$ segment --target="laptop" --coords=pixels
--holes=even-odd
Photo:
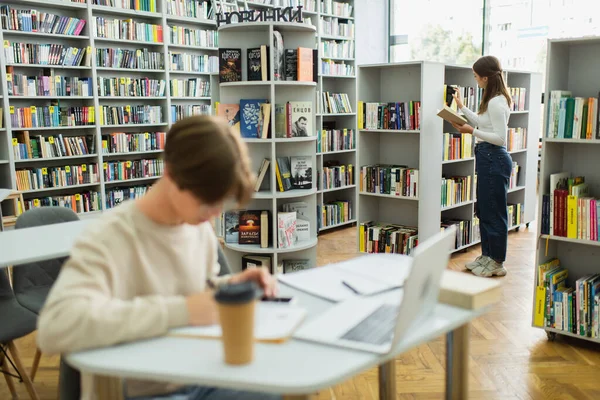
[[[451,251],[455,244],[456,227],[452,226],[418,245],[414,250],[409,273],[404,282],[403,289],[372,297],[358,296],[336,304],[325,312],[304,324],[294,333],[294,338],[382,354],[390,352],[409,329],[431,313],[437,303],[442,275],[448,263]],[[375,254],[364,258],[375,265],[380,262],[390,263],[391,258],[399,255],[384,254]]]

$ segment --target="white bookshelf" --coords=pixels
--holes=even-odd
[[[468,158],[443,161],[443,132],[456,132],[454,128],[436,115],[443,102],[444,84],[476,87],[471,67],[451,65],[424,61],[388,64],[362,65],[358,67],[358,102],[386,103],[420,101],[420,130],[370,129],[360,129],[358,148],[358,175],[362,166],[381,164],[403,165],[418,169],[418,197],[409,197],[359,191],[358,215],[359,245],[360,241],[360,224],[368,221],[417,227],[419,241],[425,240],[440,230],[441,220],[454,220],[467,221],[470,241],[457,247],[455,251],[463,250],[480,242],[473,238],[472,228],[476,204],[475,191],[475,164],[474,153]],[[518,225],[513,225],[509,229],[518,229],[521,224],[528,224],[535,219],[535,198],[537,167],[537,152],[540,88],[541,79],[540,74],[515,71],[508,71],[508,85],[527,88],[526,110],[511,114],[508,127],[527,127],[526,149],[511,151],[511,157],[521,166],[517,185],[509,190],[508,203],[523,204],[523,217]],[[460,203],[442,207],[441,200],[442,176],[471,176],[471,191],[469,199]]]
[[[542,208],[544,195],[551,194],[550,175],[562,172],[570,173],[571,177],[584,176],[589,188],[589,196],[596,198],[600,192],[600,173],[597,167],[600,150],[598,137],[594,131],[591,139],[571,139],[547,137],[550,100],[550,93],[554,90],[570,90],[573,97],[598,98],[600,89],[599,81],[600,73],[594,66],[600,61],[600,37],[574,39],[557,39],[549,40],[547,57],[544,117],[544,127],[541,156],[538,208],[538,240],[533,288],[534,309],[532,317],[532,326],[545,330],[551,341],[558,335],[568,336],[599,343],[600,338],[586,336],[553,327],[539,326],[535,325],[535,313],[537,276],[538,266],[554,258],[558,258],[561,266],[569,271],[565,287],[574,289],[576,281],[586,275],[600,273],[600,265],[598,261],[598,249],[600,242],[547,234],[542,230],[543,224]]]
[[[66,0],[1,0],[0,5],[9,5],[12,9],[25,10],[29,9],[83,19],[87,22],[80,35],[52,34],[1,29],[0,38],[6,47],[6,41],[38,44],[53,43],[89,48],[93,51],[90,66],[65,66],[59,65],[11,64],[15,74],[40,75],[44,74],[91,78],[92,95],[78,96],[3,96],[8,92],[6,70],[7,64],[4,55],[0,59],[2,104],[4,115],[4,125],[0,133],[0,187],[17,190],[16,171],[23,168],[39,168],[80,164],[85,163],[98,165],[100,178],[96,183],[23,191],[25,200],[50,196],[61,196],[74,195],[88,190],[100,193],[100,212],[107,209],[107,190],[114,188],[125,188],[150,185],[158,176],[107,181],[102,170],[104,163],[118,161],[126,162],[144,159],[154,160],[160,157],[162,150],[137,151],[102,154],[102,137],[115,132],[134,133],[149,132],[167,132],[175,117],[170,106],[185,105],[203,105],[206,109],[201,113],[211,113],[214,103],[218,101],[217,70],[208,65],[204,70],[171,70],[170,52],[198,55],[217,56],[218,45],[203,45],[171,43],[169,32],[172,26],[216,31],[216,24],[214,20],[169,14],[166,1],[156,0],[156,10],[152,12],[98,5],[92,0],[82,3],[77,3]],[[13,153],[12,142],[19,132],[26,131],[31,135],[42,135],[46,138],[53,135],[92,137],[96,147],[91,154],[65,157],[18,160]],[[96,120],[91,125],[26,128],[13,127],[10,118],[11,107],[46,106],[53,100],[58,100],[61,107],[68,106],[94,106]],[[154,24],[160,27],[163,33],[163,42],[105,38],[97,36],[95,17],[126,19]],[[144,97],[139,96],[100,96],[96,80],[101,77],[115,77],[121,79],[147,78],[166,81],[165,95]],[[96,52],[99,48],[133,50],[146,49],[151,52],[157,52],[163,57],[162,64],[155,68],[125,68],[99,65]],[[104,106],[135,105],[160,106],[163,119],[151,123],[129,124],[100,124],[99,119],[99,107]],[[200,79],[210,83],[211,90],[203,96],[177,96],[171,93],[169,84],[172,79]],[[82,213],[81,217],[99,214],[96,212]]]
[[[310,224],[310,240],[300,241],[290,248],[279,248],[277,237],[277,214],[284,204],[295,202],[306,202],[309,211],[315,210],[317,206],[317,181],[313,173],[312,188],[291,190],[278,192],[275,168],[276,157],[309,156],[313,166],[317,165],[316,136],[306,138],[294,138],[244,139],[250,150],[253,171],[257,171],[264,158],[270,159],[271,163],[265,178],[266,184],[260,192],[255,193],[251,202],[244,207],[245,210],[268,210],[270,214],[270,234],[269,245],[266,249],[256,245],[231,243],[224,240],[225,253],[234,272],[242,269],[242,256],[248,254],[267,254],[271,256],[273,269],[284,260],[308,259],[311,267],[316,265],[317,225],[316,213],[309,212],[307,216]],[[225,104],[238,104],[241,99],[268,99],[271,105],[293,101],[314,101],[316,86],[314,82],[297,82],[274,81],[272,68],[269,69],[269,81],[247,81],[247,49],[266,45],[273,49],[273,30],[281,32],[285,48],[313,47],[315,42],[316,29],[309,24],[266,22],[224,25],[219,28],[219,45],[223,48],[241,48],[242,82],[220,83],[220,103]],[[275,108],[271,106],[271,121],[275,121]],[[273,55],[271,51],[269,65],[273,65]],[[313,111],[313,126],[317,122]]]

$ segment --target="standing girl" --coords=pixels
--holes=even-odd
[[[453,123],[454,127],[462,133],[470,133],[476,138],[475,157],[477,180],[476,192],[477,200],[476,214],[479,219],[482,254],[465,267],[475,275],[487,277],[507,275],[503,264],[506,258],[508,230],[507,195],[513,160],[506,150],[506,143],[510,111],[511,97],[505,84],[499,59],[492,56],[485,56],[478,59],[473,66],[474,77],[479,87],[484,90],[477,114],[465,107],[459,93],[455,92],[454,97],[459,109],[463,112],[469,123],[461,126]]]

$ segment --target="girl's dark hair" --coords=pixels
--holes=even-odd
[[[483,92],[483,95],[480,104],[478,113],[481,114],[487,111],[488,104],[491,99],[499,95],[503,95],[506,99],[509,106],[511,105],[512,99],[505,83],[500,62],[495,56],[482,56],[473,64],[473,70],[481,77],[487,77],[488,79],[487,85]]]
[[[201,201],[207,204],[213,204],[233,198],[239,205],[245,204],[252,196],[255,175],[251,169],[251,162],[246,145],[239,135],[233,132],[225,119],[211,116],[192,116],[181,120],[174,124],[166,135],[166,141],[164,151],[164,159],[168,174],[175,183],[183,190],[188,190]]]

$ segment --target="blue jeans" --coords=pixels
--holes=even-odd
[[[504,147],[491,144],[487,142],[479,142],[475,148],[477,183],[476,191],[477,201],[476,214],[479,219],[481,239],[482,255],[487,256],[500,263],[504,262],[506,258],[508,234],[507,194],[512,167],[512,159]]]
[[[247,392],[225,389],[195,386],[189,386],[167,395],[144,397],[126,397],[126,400],[281,400],[283,396],[253,392]]]

